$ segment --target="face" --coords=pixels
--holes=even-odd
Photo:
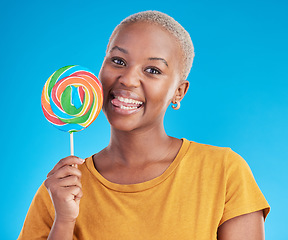
[[[163,120],[166,110],[176,93],[180,83],[181,63],[181,50],[174,36],[160,27],[149,23],[138,22],[120,27],[118,31],[111,40],[101,69],[99,74],[99,78],[102,82],[104,95],[103,110],[112,127],[124,131],[131,131],[139,129],[145,130],[163,125]]]

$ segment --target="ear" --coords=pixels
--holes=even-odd
[[[176,103],[181,101],[183,99],[189,88],[190,83],[188,82],[190,81],[184,80],[186,81],[181,81],[176,90],[173,97],[172,102],[173,104],[177,104]]]

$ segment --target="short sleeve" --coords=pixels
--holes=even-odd
[[[32,240],[47,239],[54,221],[54,215],[55,217],[54,208],[48,192],[43,183],[35,195],[33,199],[29,209],[22,229],[18,238],[18,240]]]
[[[241,156],[229,149],[225,161],[225,174],[226,188],[225,203],[224,212],[220,224],[232,218],[257,211],[263,210],[264,215],[265,219],[270,210],[270,207],[258,186],[250,169],[247,163]]]

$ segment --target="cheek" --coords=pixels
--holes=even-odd
[[[99,80],[101,81],[103,89],[104,96],[104,100],[105,99],[113,83],[113,76],[111,72],[111,71],[108,70],[110,69],[104,66],[103,65],[99,73]]]
[[[101,82],[103,86],[109,84],[109,79],[110,79],[109,77],[111,74],[108,69],[105,65],[103,65],[99,73],[99,79]]]
[[[102,84],[103,92],[103,104],[102,109],[105,115],[106,115],[109,99],[109,92],[111,88],[112,84],[111,77],[111,75],[108,70],[106,66],[105,68],[105,65],[103,65],[99,73],[99,79]]]
[[[158,84],[156,83],[150,86],[146,90],[147,97],[148,101],[150,99],[151,101],[151,105],[152,103],[155,109],[156,107],[156,105],[158,110],[161,108],[165,109],[168,107],[172,100],[174,93],[174,89],[172,85],[167,81],[163,83],[165,84]]]

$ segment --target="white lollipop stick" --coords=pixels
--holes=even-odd
[[[73,136],[73,132],[71,132],[70,135],[70,155],[73,156],[74,156],[74,143]]]

